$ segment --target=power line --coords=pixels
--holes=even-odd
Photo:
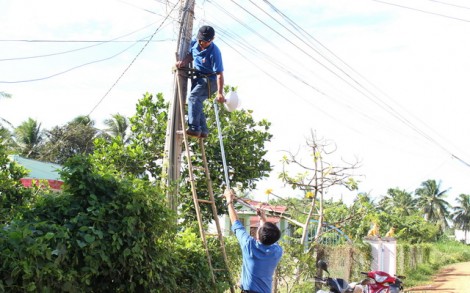
[[[432,0],[428,0],[428,1],[450,6],[464,9],[470,9],[470,7],[459,5],[449,3],[442,1]]]
[[[379,0],[370,0],[372,1],[380,3],[398,7],[415,11],[421,12],[427,14],[438,16],[455,20],[466,22],[470,22],[470,20],[466,19],[459,18],[446,15],[438,13],[428,11],[420,9],[410,7],[393,3],[388,2]]]
[[[282,17],[299,32],[306,36],[306,39],[312,39],[331,54],[338,60],[355,74],[357,75],[382,94],[390,100],[393,101],[393,99],[373,84],[366,78],[349,65],[325,46],[319,41],[306,31],[298,25],[291,19],[283,13],[267,0],[264,0],[274,11]],[[382,100],[376,95],[361,85],[363,88],[380,102],[380,105],[379,106],[375,100],[373,102],[400,121],[420,134],[432,142],[436,144],[437,142],[425,133],[420,130],[408,119],[399,112],[395,110],[392,106]],[[433,130],[422,121],[415,116],[408,112],[408,114],[420,122],[428,128],[434,132]],[[320,53],[319,54],[321,55],[327,60],[332,63],[332,61],[327,58]],[[407,110],[401,107],[403,111]],[[299,39],[301,38],[297,36]]]
[[[375,95],[372,95],[381,103],[379,104],[374,100],[370,100],[400,121],[425,138],[446,152],[450,154],[461,161],[461,162],[466,164],[466,165],[470,166],[469,164],[465,162],[461,159],[455,156],[455,155],[436,140],[420,129],[397,111],[391,106],[387,103],[382,100]],[[263,1],[269,3],[272,8],[275,5],[270,4],[268,0]],[[277,9],[274,9],[279,13],[281,12]],[[372,94],[367,88],[366,91]],[[294,35],[300,39],[295,33]],[[345,64],[350,68],[350,65]],[[326,58],[329,62],[332,62]],[[275,18],[270,15],[273,19]],[[266,11],[265,13],[269,15]],[[291,25],[293,22],[291,20]],[[293,32],[289,30],[289,32]],[[356,72],[355,70],[352,71]]]
[[[82,67],[93,64],[109,60],[116,57],[138,44],[139,43],[135,43],[123,50],[111,56],[102,59],[96,60],[79,65],[57,73],[51,75],[38,78],[29,79],[25,80],[7,81],[0,81],[0,83],[10,84],[23,83],[40,81],[49,79],[69,72]]]
[[[337,74],[320,62],[320,64],[327,68],[331,72],[364,95],[375,104],[384,110],[411,129],[432,143],[440,148],[447,153],[452,154],[452,152],[450,151],[440,143],[432,137],[423,131],[413,123],[406,118],[397,111],[390,105],[379,98],[371,92],[360,83],[354,79],[348,74],[341,69],[330,60],[314,49],[315,48],[309,47],[318,53],[329,62],[331,63],[343,73],[347,75],[351,79],[362,88],[366,90],[372,97],[359,90]],[[285,37],[281,33],[252,13],[252,12],[236,3],[232,0],[236,5],[247,13],[266,26],[285,39],[291,44],[311,58],[318,62],[313,56],[297,46],[290,40]],[[300,39],[300,37],[290,30],[288,35],[293,35]],[[264,11],[267,15],[274,19],[270,14]],[[254,4],[255,6],[260,7],[258,5]],[[292,26],[293,21],[290,21]],[[274,7],[271,3],[270,5]],[[371,98],[374,97],[375,99]]]
[[[124,75],[130,68],[141,54],[156,34],[164,24],[178,4],[178,2],[177,2],[166,16],[161,23],[157,28],[148,41],[142,48],[127,67],[124,70],[114,83],[92,109],[88,114],[89,117],[94,111],[108,95],[111,91],[117,84]]]
[[[276,58],[272,57],[235,33],[219,27],[209,22],[209,24],[213,25],[219,33],[218,34],[225,36],[233,42],[236,42],[235,46],[221,39],[226,44],[250,63],[254,64],[254,62],[236,48],[241,48],[250,54],[254,56],[256,60],[261,59],[265,60],[277,69],[305,85],[313,89],[323,96],[357,113],[365,118],[375,124],[381,124],[383,127],[393,131],[388,125],[383,123],[382,119],[375,119],[365,112],[354,108],[353,106],[342,101],[312,85],[310,81],[306,80],[304,74],[299,75],[294,72],[303,72],[298,66],[293,70],[289,70],[289,65],[280,63],[278,59],[282,60],[286,58]],[[261,35],[257,31],[247,25],[225,9],[213,2],[210,2],[223,12],[244,26],[249,30],[253,32],[262,39],[266,39]],[[279,84],[294,93],[291,88],[286,85],[285,81],[281,82],[271,74],[266,71],[263,66],[256,65],[256,67]],[[337,121],[338,119],[332,116],[317,105],[312,104],[311,99],[307,100],[303,97],[296,93],[296,95],[333,120]],[[350,123],[340,122],[357,133],[364,134]],[[274,45],[271,41],[267,42],[279,50],[278,46]],[[288,56],[291,58],[292,52],[289,52]],[[301,66],[306,66],[305,61]],[[375,140],[379,143],[374,136],[373,140]]]
[[[98,42],[98,44],[88,46],[60,52],[53,53],[34,56],[23,57],[9,58],[0,59],[0,61],[8,61],[19,60],[39,58],[47,57],[65,54],[87,49],[99,46],[104,44],[118,42],[116,41],[120,39],[136,33],[151,26],[156,25],[154,24],[158,22],[154,22],[150,24],[138,29],[126,34],[113,38],[109,40],[101,41],[69,40],[17,40],[15,41],[27,42],[55,42],[65,43],[80,42],[94,42],[92,43]],[[149,41],[145,39],[149,38],[147,37],[139,40],[134,42],[134,43],[138,42]],[[13,41],[15,40],[0,40],[1,41]]]

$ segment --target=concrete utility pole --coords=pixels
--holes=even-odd
[[[178,193],[178,183],[180,176],[180,172],[183,137],[181,133],[185,130],[182,127],[182,119],[180,110],[179,95],[186,98],[187,94],[187,86],[188,80],[187,76],[182,76],[176,71],[174,83],[174,96],[170,103],[165,146],[165,158],[163,174],[166,179],[166,184],[168,188],[167,194],[169,205],[173,210],[177,209],[176,197]],[[185,0],[183,5],[180,10],[180,28],[175,62],[186,56],[189,50],[192,34],[194,14],[195,0]],[[181,88],[177,85],[180,84]],[[181,93],[178,91],[181,89]]]

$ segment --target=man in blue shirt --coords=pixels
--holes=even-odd
[[[277,242],[280,239],[281,233],[278,227],[274,223],[267,222],[264,210],[258,209],[257,213],[259,217],[260,223],[257,233],[257,240],[248,234],[244,227],[239,220],[237,213],[234,207],[235,193],[231,190],[227,189],[224,194],[228,209],[230,220],[232,224],[232,230],[235,234],[239,242],[242,252],[243,259],[240,285],[242,292],[253,293],[272,293],[272,288],[273,276],[276,268],[282,256],[283,251]]]
[[[180,68],[184,67],[193,61],[193,65],[196,72],[196,78],[192,79],[191,92],[188,101],[188,128],[185,132],[191,136],[203,138],[207,137],[209,133],[206,122],[206,118],[203,112],[203,102],[209,97],[217,91],[217,101],[221,103],[225,102],[223,91],[224,86],[223,65],[221,53],[219,49],[213,42],[215,31],[211,26],[202,26],[199,30],[196,38],[191,41],[190,53],[181,60],[176,63],[176,67]]]

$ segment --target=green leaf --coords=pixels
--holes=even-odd
[[[91,243],[95,241],[95,236],[89,234],[85,234],[84,238],[87,243]]]

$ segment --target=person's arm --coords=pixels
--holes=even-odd
[[[218,74],[217,72],[217,88],[218,90],[217,95],[217,99],[219,103],[223,103],[225,102],[224,91],[224,77],[223,72],[219,72]]]
[[[260,227],[264,225],[267,221],[266,217],[265,212],[264,210],[258,208],[257,210],[257,214],[259,218],[260,222]]]
[[[225,199],[226,197],[226,202],[228,210],[231,223],[232,224],[237,220],[239,219],[236,211],[234,207],[234,201],[235,195],[232,189],[226,189],[224,193]]]

